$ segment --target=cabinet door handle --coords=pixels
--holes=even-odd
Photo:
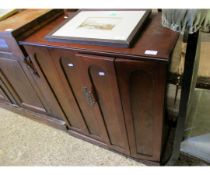
[[[38,72],[35,67],[29,56],[26,56],[24,59],[25,64],[32,70],[33,74],[39,77],[40,77]]]
[[[92,87],[90,91],[87,87],[83,87],[82,90],[84,96],[85,96],[87,103],[91,106],[93,106],[96,102],[95,92],[94,91]]]

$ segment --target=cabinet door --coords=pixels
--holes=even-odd
[[[62,109],[57,101],[55,94],[53,92],[52,88],[51,88],[49,83],[44,75],[43,70],[39,65],[39,63],[37,59],[39,56],[39,52],[32,46],[25,46],[25,48],[29,56],[28,57],[29,64],[31,64],[32,68],[31,68],[28,66],[26,66],[29,73],[28,72],[28,77],[29,75],[31,81],[30,81],[33,85],[34,88],[37,93],[37,94],[42,102],[43,105],[48,115],[57,119],[63,120],[67,122],[66,123],[68,126],[68,121]]]
[[[126,122],[126,126],[128,131],[129,142],[132,156],[138,158],[159,161],[160,159],[162,140],[162,131],[163,127],[164,107],[165,83],[166,65],[157,63],[140,61],[135,61],[123,59],[116,59],[116,66],[118,77],[119,85]]]
[[[81,113],[88,129],[88,134],[92,137],[100,141],[107,143],[109,143],[109,139],[107,133],[106,128],[104,124],[103,118],[101,116],[101,112],[97,103],[96,102],[96,96],[94,88],[88,78],[88,71],[82,64],[82,60],[77,58],[74,53],[67,51],[61,51],[57,49],[55,49],[50,52],[53,56],[53,60],[58,60],[59,58],[59,65],[62,69],[62,76],[65,77],[65,81],[68,83],[69,89],[72,89],[72,92],[78,104],[81,111]]]
[[[18,104],[23,107],[32,110],[41,112],[45,112],[45,110],[42,104],[36,94],[28,79],[25,74],[25,73],[16,58],[11,55],[7,54],[9,55],[5,56],[0,55],[0,70],[1,76],[4,80],[5,83],[9,84],[10,91],[11,91]]]
[[[119,93],[116,77],[113,60],[113,58],[81,54],[77,54],[73,57],[69,56],[67,52],[63,52],[62,59],[62,64],[64,68],[65,73],[69,83],[70,83],[76,98],[80,106],[88,127],[91,135],[100,137],[104,141],[110,144],[122,152],[128,153],[129,151],[125,126],[121,103]]]
[[[53,58],[50,54],[47,48],[41,47],[34,47],[33,45],[33,52],[36,56],[34,57],[41,70],[43,74],[46,78],[48,82],[50,87],[59,103],[61,108],[65,115],[68,121],[70,129],[80,132],[84,134],[88,134],[88,130],[80,110],[76,101],[73,94],[72,93],[68,83],[66,80],[65,75],[63,71],[63,67],[61,61],[61,56],[57,56]]]

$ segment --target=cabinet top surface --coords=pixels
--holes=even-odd
[[[28,10],[24,10],[17,13],[0,22],[0,32],[6,32],[6,30],[11,29],[14,31],[19,29],[25,25],[29,23],[35,19],[41,16],[50,11],[49,9],[26,9]]]
[[[160,60],[164,61],[168,61],[171,53],[176,43],[179,34],[161,26],[161,14],[152,14],[140,30],[142,30],[137,35],[135,40],[136,40],[131,48],[120,48],[108,46],[83,45],[81,44],[56,42],[46,41],[45,36],[51,32],[65,21],[64,15],[62,15],[52,22],[47,25],[24,40],[20,41],[20,44],[25,45],[45,46],[52,47],[61,47],[66,49],[77,50],[86,52],[90,53],[94,53],[109,54],[113,56],[125,56],[134,57],[138,60],[138,57],[144,57],[150,59]],[[157,51],[157,55],[149,55],[144,53],[148,50]],[[76,12],[71,12],[71,16]]]

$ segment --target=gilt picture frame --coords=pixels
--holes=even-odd
[[[145,21],[149,15],[151,11],[149,10],[80,10],[72,17],[59,26],[47,35],[45,38],[49,41],[55,42],[74,43],[93,45],[120,47],[128,48],[133,44],[134,38],[137,33],[140,32],[140,29]]]

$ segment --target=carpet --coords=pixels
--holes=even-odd
[[[143,166],[143,164],[135,161],[131,159],[125,157],[121,155],[107,150],[97,146],[84,141],[73,137],[67,133],[61,130],[59,130],[41,123],[36,122],[32,120],[9,111],[4,109],[0,108],[0,165],[3,166]]]

